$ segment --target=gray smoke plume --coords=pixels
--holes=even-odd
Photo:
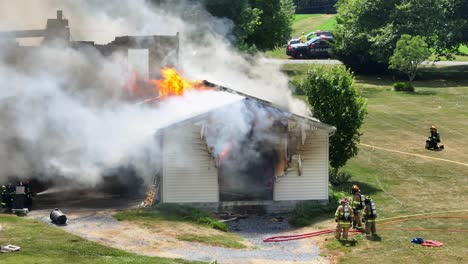
[[[103,171],[107,169],[131,164],[144,179],[150,179],[158,168],[151,158],[160,152],[154,143],[154,134],[159,128],[239,100],[238,96],[217,92],[192,92],[182,97],[165,100],[157,107],[125,101],[125,84],[129,81],[128,61],[118,55],[103,58],[98,52],[91,50],[79,51],[63,46],[42,47],[11,58],[11,50],[0,43],[0,182],[10,176],[29,177],[37,175],[48,177],[59,175],[84,184],[97,184]],[[46,19],[55,16],[56,10],[61,9],[69,21],[73,40],[91,40],[97,43],[108,43],[117,36],[132,35],[174,35],[180,33],[180,61],[179,70],[189,79],[206,79],[267,100],[299,114],[310,114],[305,104],[293,98],[287,84],[287,78],[279,70],[279,65],[261,63],[261,57],[248,58],[238,52],[226,39],[231,36],[232,21],[211,17],[200,5],[180,2],[176,5],[154,6],[143,0],[95,1],[17,0],[0,2],[0,31],[24,29],[40,29],[45,27]],[[245,123],[244,111],[237,111],[231,122]],[[38,40],[26,40],[21,44],[38,44]]]

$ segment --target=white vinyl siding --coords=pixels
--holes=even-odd
[[[305,144],[301,146],[301,152],[300,150],[302,173],[299,177],[297,168],[289,168],[286,175],[278,177],[275,183],[274,192],[274,201],[289,200],[328,200],[328,152],[329,138],[326,130],[319,129],[317,130],[308,132],[306,137]]]
[[[210,202],[219,202],[219,196],[217,169],[208,151],[204,139],[201,139],[200,126],[188,123],[174,129],[168,129],[164,131],[163,142],[163,168],[162,187],[163,202],[168,203]]]

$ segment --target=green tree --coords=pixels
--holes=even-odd
[[[230,0],[203,0],[206,8],[208,12],[214,16],[218,17],[222,17],[230,19],[234,23],[234,27],[233,32],[239,44],[242,45],[245,39],[255,31],[261,23],[260,20],[261,10],[257,8],[252,8],[248,0],[238,0],[234,1]]]
[[[292,0],[203,0],[205,6],[208,12],[214,16],[227,18],[233,21],[234,25],[234,33],[238,46],[254,46],[260,50],[268,50],[277,47],[286,43],[289,38],[292,31],[291,27],[294,18],[295,6]]]
[[[295,6],[292,0],[250,0],[251,7],[261,11],[260,20],[260,24],[245,40],[247,44],[256,46],[260,50],[267,50],[284,45],[290,37],[292,30],[292,26],[295,10]]]
[[[309,70],[306,77],[303,81],[302,86],[312,107],[313,115],[321,121],[336,127],[337,131],[330,139],[330,146],[329,150],[330,160],[330,165],[335,169],[342,167],[352,157],[358,153],[358,146],[360,135],[359,130],[362,124],[367,111],[367,102],[354,87],[354,78],[352,73],[342,65],[330,67],[324,66],[314,67]]]
[[[357,71],[383,71],[388,68],[389,60],[402,34],[417,35],[425,37],[428,44],[435,53],[440,56],[446,56],[452,54],[463,41],[463,31],[466,27],[466,10],[461,10],[466,7],[465,0],[338,0],[338,6],[337,25],[334,33],[335,37],[334,54],[348,66]]]
[[[390,59],[390,66],[389,68],[398,70],[404,73],[408,76],[410,83],[411,83],[416,75],[418,67],[424,60],[428,59],[431,54],[424,37],[418,36],[402,35],[399,41],[397,42],[396,47],[392,56]]]

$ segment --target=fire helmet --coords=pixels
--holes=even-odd
[[[370,202],[371,201],[371,197],[367,195],[366,197],[365,195],[365,200],[363,201],[367,202]]]
[[[361,191],[360,190],[359,186],[357,185],[353,185],[352,187],[352,191],[357,192]]]
[[[341,199],[341,204],[348,204],[349,200],[348,202],[348,198],[345,197]]]
[[[436,126],[433,125],[429,128],[432,130],[437,130]]]

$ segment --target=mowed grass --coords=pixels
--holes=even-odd
[[[177,259],[172,259],[142,256],[104,246],[98,244],[68,233],[59,228],[48,226],[39,222],[10,215],[0,214],[0,224],[2,228],[0,231],[0,245],[5,245],[10,244],[20,246],[21,250],[17,252],[0,254],[0,263],[5,264],[18,264],[39,263],[43,264],[54,263],[81,263],[86,264],[97,263],[158,263],[162,264],[193,263],[204,263],[202,262],[193,262]]]
[[[292,37],[299,37],[302,32],[308,33],[312,31],[321,30],[332,30],[336,22],[333,14],[307,14],[305,15],[296,15],[296,18],[292,26]],[[322,26],[327,27],[322,29]]]
[[[333,30],[336,23],[335,15],[331,14],[296,14],[292,27],[292,31],[291,38],[299,38],[303,31],[306,34],[313,31],[322,30]],[[284,46],[279,48],[265,52],[265,56],[274,58],[287,59],[288,57],[285,52],[286,52]]]
[[[404,93],[392,91],[393,79],[389,76],[357,76],[356,86],[368,100],[368,114],[363,124],[361,143],[389,149],[461,162],[468,164],[468,66],[453,66],[441,68],[428,67],[423,70],[415,82],[416,93]],[[349,185],[353,183],[361,184],[362,193],[371,195],[376,202],[381,219],[398,216],[437,212],[444,212],[436,215],[468,215],[468,166],[385,151],[361,146],[359,154],[348,162],[344,169],[353,176],[350,183],[336,189],[349,192]],[[378,226],[377,230],[381,237],[382,241],[367,241],[360,234],[355,237],[357,241],[356,246],[346,247],[333,240],[326,245],[329,251],[327,255],[337,255],[345,251],[344,256],[338,258],[341,263],[468,263],[468,232],[458,232],[399,230],[383,230],[383,228],[464,229],[468,230],[468,221],[464,219],[425,219]],[[428,151],[423,148],[431,125],[437,125],[446,149],[440,152]],[[445,245],[440,248],[426,248],[409,242],[414,237],[442,241]],[[303,75],[299,68],[306,70],[309,66],[285,66],[286,72],[292,78],[296,79]],[[466,212],[450,212],[464,209]]]

